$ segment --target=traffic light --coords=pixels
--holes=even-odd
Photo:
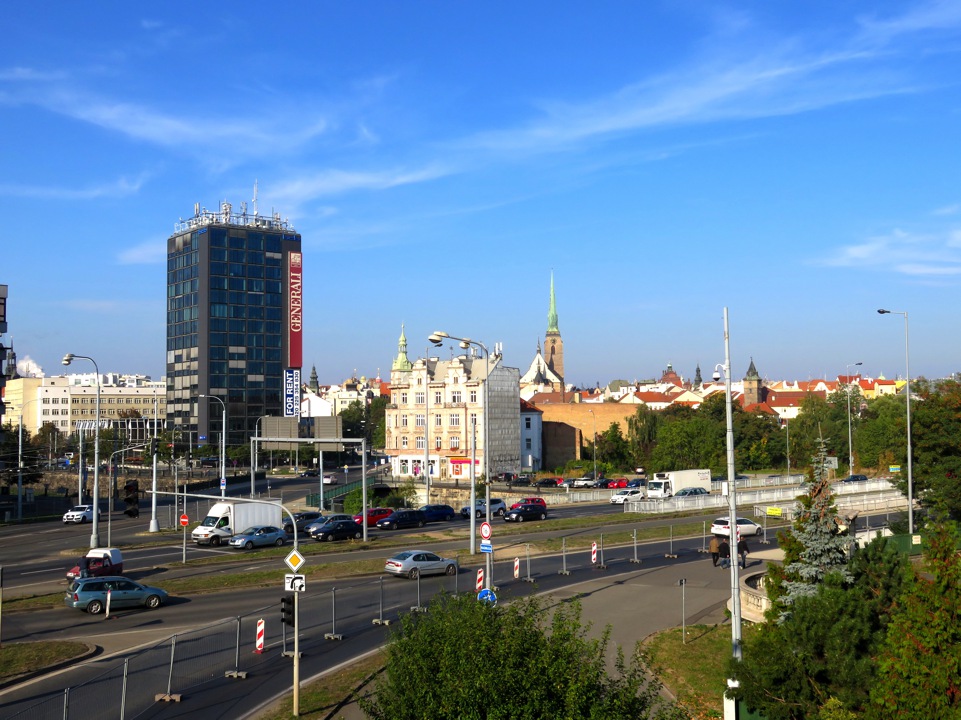
[[[138,482],[134,480],[128,480],[124,486],[124,499],[126,506],[124,513],[132,518],[139,517],[139,489]]]
[[[293,627],[294,625],[294,598],[293,594],[287,594],[281,597],[281,611],[283,624]]]
[[[157,437],[150,438],[150,449],[149,451],[151,456],[155,456],[157,454],[158,446]]]

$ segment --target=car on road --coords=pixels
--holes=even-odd
[[[321,526],[330,521],[345,520],[353,521],[353,516],[346,514],[332,514],[328,515],[322,515],[322,516],[305,527],[305,533],[309,535],[313,535],[314,531]]]
[[[616,478],[609,481],[608,488],[615,488],[619,489],[627,487],[628,482],[627,478]]]
[[[322,482],[324,485],[335,484],[337,483],[336,475],[324,474]]]
[[[313,477],[319,477],[319,471],[315,469],[309,469],[299,474],[298,477],[304,478]]]
[[[283,529],[272,526],[251,526],[242,532],[231,537],[228,541],[228,545],[235,547],[241,547],[248,550],[260,546],[268,546],[272,545],[281,546],[285,543],[287,534]]]
[[[763,533],[763,528],[752,520],[740,517],[736,519],[738,531],[741,537],[750,536],[754,536]],[[729,517],[725,516],[714,520],[711,527],[712,534],[723,536],[730,536],[730,526]]]
[[[842,480],[842,482],[848,483],[851,482],[865,482],[869,479],[866,475],[860,474],[852,474]]]
[[[283,524],[285,533],[292,536],[294,527],[296,525],[297,532],[306,532],[307,526],[321,518],[322,514],[317,511],[304,511],[293,514],[295,525],[290,522],[292,521],[286,517]]]
[[[378,521],[388,516],[393,512],[393,508],[381,507],[375,507],[373,508],[368,508],[366,518],[366,526],[369,527],[375,526]],[[364,517],[362,513],[358,513],[352,517],[356,524],[364,524]]]
[[[544,498],[538,497],[525,497],[514,503],[510,507],[511,510],[525,504],[534,504],[542,506],[546,512],[547,504]]]
[[[315,528],[311,533],[311,537],[315,540],[319,542],[347,539],[361,539],[363,536],[363,530],[359,523],[355,522],[351,517],[347,516],[346,519],[331,519]]]
[[[88,551],[86,555],[79,559],[78,563],[69,570],[66,575],[67,581],[82,577],[119,576],[123,571],[123,560],[121,551],[117,548],[95,548]]]
[[[386,573],[415,579],[420,575],[437,574],[456,575],[458,571],[458,563],[456,559],[445,558],[427,550],[407,550],[396,554],[387,560],[384,567]]]
[[[628,488],[638,488],[646,486],[646,480],[642,478],[636,478],[629,480],[626,486]]]
[[[618,491],[611,496],[610,500],[610,504],[623,504],[632,500],[641,500],[645,499],[645,495],[644,491],[636,488],[625,488]]]
[[[427,522],[450,521],[454,519],[457,514],[452,506],[440,504],[423,505],[419,508],[424,514]]]
[[[94,615],[103,612],[107,604],[107,593],[110,592],[110,609],[129,607],[145,607],[149,609],[155,609],[165,602],[168,597],[166,591],[158,588],[142,585],[121,576],[78,578],[72,581],[64,598],[65,606],[82,610]]]
[[[70,509],[63,515],[62,522],[65,524],[71,523],[80,524],[93,521],[94,505],[77,505]]]
[[[546,506],[542,506],[538,504],[530,503],[528,504],[522,504],[514,507],[504,515],[504,522],[523,522],[527,520],[545,520],[547,517],[547,511]]]
[[[577,488],[580,487],[592,487],[596,481],[591,477],[580,477],[572,480],[571,483],[571,487]]]
[[[591,486],[592,488],[601,489],[605,489],[609,487],[612,481],[606,478],[602,478],[595,481]]]
[[[564,481],[564,478],[556,477],[549,477],[547,478],[543,478],[535,482],[535,486],[548,488],[561,486]]]
[[[395,509],[391,514],[377,521],[376,525],[377,529],[392,530],[413,527],[424,527],[426,523],[426,517],[422,511],[410,509]]]
[[[508,481],[508,487],[523,487],[532,485],[532,480],[531,476],[524,474],[519,475],[515,476],[513,480]]]
[[[503,499],[496,498],[492,498],[490,510],[491,515],[503,516],[507,511],[507,506]],[[487,513],[485,498],[479,498],[476,502],[474,513],[477,518],[485,517]],[[471,517],[471,510],[470,506],[464,506],[459,513],[465,518]]]
[[[690,497],[705,496],[710,495],[709,491],[701,487],[687,487],[679,490],[674,496],[676,498]]]

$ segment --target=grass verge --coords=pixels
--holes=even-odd
[[[0,683],[4,683],[21,675],[35,671],[40,668],[50,667],[59,663],[85,654],[88,650],[88,646],[83,643],[68,641],[45,641],[41,642],[17,643],[7,643],[0,647]]]

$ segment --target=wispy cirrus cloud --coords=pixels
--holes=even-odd
[[[874,236],[860,243],[840,247],[835,257],[826,258],[818,264],[836,267],[855,267],[889,271],[904,275],[918,277],[939,277],[961,275],[961,230],[953,229],[941,232],[917,233],[896,229],[885,235]]]
[[[357,190],[381,190],[396,187],[427,182],[449,175],[454,171],[450,168],[440,164],[432,164],[420,168],[412,169],[401,168],[392,170],[374,171],[325,170],[315,173],[305,173],[296,179],[283,181],[273,187],[271,194],[281,199],[287,204],[297,206],[317,198],[330,196]]]
[[[124,265],[157,264],[166,262],[166,242],[162,237],[145,241],[137,245],[123,249],[117,254],[117,264]]]
[[[16,184],[0,184],[0,195],[32,199],[77,200],[130,196],[138,193],[148,178],[147,173],[134,178],[120,178],[112,182],[105,183],[83,187],[43,186]]]

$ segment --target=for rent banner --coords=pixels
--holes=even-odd
[[[300,417],[301,391],[301,376],[300,369],[286,369],[284,379],[284,417]]]
[[[288,257],[288,296],[289,318],[288,355],[288,366],[292,368],[302,368],[302,319],[303,306],[302,283],[302,252],[289,252]]]

